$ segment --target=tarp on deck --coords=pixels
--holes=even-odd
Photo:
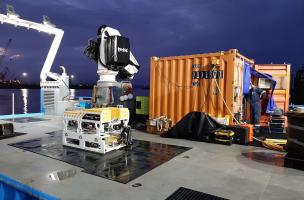
[[[211,142],[214,136],[214,134],[215,130],[223,126],[219,123],[217,121],[207,114],[203,112],[190,112],[185,116],[171,129],[166,133],[162,135],[162,137],[175,138],[194,140],[198,141]]]

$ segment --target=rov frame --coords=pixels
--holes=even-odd
[[[131,135],[130,129],[128,125],[129,119],[129,111],[127,108],[117,107],[108,107],[106,108],[98,108],[66,111],[64,114],[64,128],[62,138],[63,145],[67,146],[81,149],[98,153],[104,154],[111,151],[119,149],[126,146],[130,144],[132,140]]]

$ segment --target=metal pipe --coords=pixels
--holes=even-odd
[[[14,100],[15,102],[14,93],[12,93],[12,112],[13,118],[14,120],[15,110],[15,105]]]

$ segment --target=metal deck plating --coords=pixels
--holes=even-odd
[[[61,144],[61,139],[62,135],[60,131],[52,133],[47,137],[23,141],[18,143],[10,144],[12,146],[52,158],[83,168],[83,173],[84,172],[111,180],[123,183],[127,183],[158,166],[168,161],[181,153],[182,153],[192,148],[179,146],[163,144],[139,140],[134,141],[134,144],[130,147],[126,147],[103,155],[82,150],[74,148],[66,147]]]
[[[282,167],[248,158],[242,153],[257,152],[263,152],[268,155],[273,155],[273,151],[258,147],[237,145],[228,146],[176,139],[161,138],[157,135],[148,134],[141,131],[133,130],[133,139],[148,141],[152,143],[158,143],[191,147],[192,148],[148,172],[125,184],[121,183],[82,172],[83,169],[64,162],[9,146],[8,144],[39,138],[50,139],[46,133],[61,130],[63,117],[45,116],[44,118],[50,120],[27,123],[14,123],[16,132],[24,132],[26,135],[0,140],[0,172],[21,182],[48,194],[52,195],[64,200],[76,199],[85,200],[97,199],[118,200],[132,199],[137,200],[164,200],[179,188],[183,187],[221,197],[236,200],[254,200],[258,199],[267,200],[303,199],[304,193],[304,171]],[[62,180],[53,180],[49,178],[51,172],[76,170],[75,174]],[[106,154],[94,154],[104,158],[117,152],[113,151]],[[163,145],[160,155],[167,153],[163,149],[167,145]],[[140,187],[131,187],[136,183],[141,183]],[[152,161],[159,156],[149,157]],[[88,161],[95,159],[87,156]],[[116,166],[114,161],[111,166]],[[101,167],[99,171],[103,171]]]

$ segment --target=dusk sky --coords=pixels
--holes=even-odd
[[[6,14],[6,4],[13,5],[21,18],[37,22],[42,22],[42,16],[47,15],[55,25],[65,31],[64,37],[52,68],[53,72],[60,72],[59,65],[65,65],[69,74],[74,74],[77,82],[90,83],[95,83],[98,78],[96,73],[97,65],[86,57],[83,52],[89,38],[96,38],[97,28],[101,25],[105,24],[119,30],[123,36],[129,37],[131,44],[131,48],[141,67],[140,71],[136,76],[133,83],[140,84],[149,84],[149,60],[151,56],[163,56],[184,55],[222,51],[235,48],[244,55],[253,59],[258,63],[291,63],[293,71],[299,68],[304,61],[304,0],[192,0],[183,1],[177,0],[88,0],[0,0],[0,13]],[[0,53],[10,37],[12,42],[2,66],[10,67],[10,77],[21,77],[21,72],[28,72],[27,81],[38,82],[40,71],[53,38],[50,35],[6,24],[0,25]]]

